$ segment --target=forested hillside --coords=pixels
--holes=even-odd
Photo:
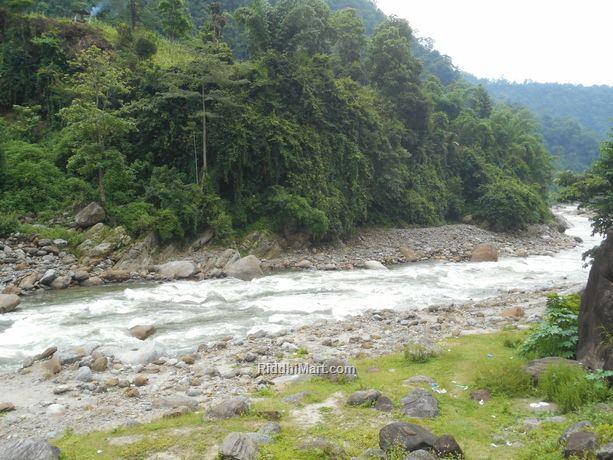
[[[548,149],[559,158],[559,167],[579,171],[585,170],[599,155],[599,144],[607,138],[613,122],[613,87],[605,86],[587,86],[567,84],[527,82],[523,83],[514,83],[502,80],[492,81],[469,78],[473,82],[480,84],[487,88],[494,98],[507,103],[520,104],[532,110],[542,121],[543,133]]]
[[[470,214],[493,227],[509,230],[547,217],[546,194],[552,174],[551,162],[538,133],[538,123],[527,110],[494,104],[484,88],[451,79],[444,82],[426,72],[410,47],[415,39],[407,22],[391,17],[375,27],[371,36],[362,17],[353,9],[332,10],[323,0],[282,0],[272,5],[264,1],[211,3],[178,0],[103,2],[93,10],[99,15],[92,23],[79,21],[93,4],[77,1],[34,2],[3,0],[0,12],[1,37],[0,52],[0,130],[1,152],[0,203],[5,229],[12,225],[6,215],[44,220],[94,199],[104,204],[113,223],[124,225],[134,235],[154,231],[161,240],[188,238],[211,226],[221,238],[252,227],[267,228],[287,235],[301,231],[315,241],[344,237],[363,224],[434,225]]]

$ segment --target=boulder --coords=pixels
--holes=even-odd
[[[577,359],[589,368],[596,369],[613,370],[613,341],[609,338],[613,328],[613,229],[609,229],[606,239],[597,249],[582,300],[579,316],[579,339],[577,349]]]
[[[7,313],[14,311],[21,302],[21,300],[18,295],[12,294],[0,294],[0,314]]]
[[[402,254],[407,261],[408,262],[414,262],[418,260],[419,258],[418,254],[411,248],[406,246],[401,246],[399,249]]]
[[[373,405],[378,399],[381,395],[380,391],[372,389],[354,392],[348,399],[347,401],[347,405],[354,406]]]
[[[379,433],[379,445],[381,449],[387,452],[392,451],[397,448],[410,452],[422,449],[433,449],[437,437],[426,428],[412,423],[400,422],[393,422],[382,428]]]
[[[257,444],[255,442],[252,437],[245,433],[232,432],[224,439],[219,452],[219,457],[224,460],[256,460],[259,456]]]
[[[33,438],[26,439],[16,439],[6,440],[0,443],[0,459],[7,460],[59,460],[61,452],[57,447],[50,445],[47,441]]]
[[[110,269],[105,271],[102,275],[103,279],[109,282],[124,282],[131,279],[131,273],[125,270],[114,269]],[[93,278],[91,278],[86,281],[89,281]]]
[[[420,449],[412,452],[407,455],[404,459],[405,460],[437,460],[438,457],[433,454],[429,451]]]
[[[501,316],[505,318],[517,319],[521,319],[525,316],[525,312],[522,307],[517,306],[504,310],[501,314]]]
[[[51,359],[47,360],[44,364],[45,369],[52,375],[60,373],[62,369],[62,364],[61,359],[56,353]]]
[[[434,445],[434,450],[440,458],[450,457],[455,459],[459,459],[464,457],[464,453],[457,442],[453,436],[447,435],[443,435],[437,439]]]
[[[340,383],[350,381],[357,379],[357,369],[349,364],[348,362],[338,358],[330,358],[323,361],[320,371],[320,377],[331,381]]]
[[[426,418],[437,417],[440,413],[439,405],[437,400],[429,391],[419,388],[414,390],[407,396],[401,400],[403,407],[402,412],[409,417],[422,418]]]
[[[559,233],[564,233],[567,229],[571,228],[571,225],[567,219],[563,216],[562,215],[554,214],[554,221],[555,227]]]
[[[582,421],[575,423],[566,429],[562,435],[560,436],[559,441],[562,444],[566,444],[571,435],[577,432],[583,431],[587,428],[591,428],[593,426],[592,422],[588,421]]]
[[[364,263],[364,268],[371,270],[387,270],[387,267],[386,267],[380,262],[373,260],[369,260]]]
[[[81,269],[76,271],[73,277],[75,281],[80,282],[82,282],[88,279],[89,279],[90,275],[89,274],[86,270]]]
[[[605,445],[600,447],[596,453],[596,456],[597,460],[613,460],[613,442],[609,442],[609,443]]]
[[[228,277],[233,277],[245,281],[250,281],[256,278],[259,278],[265,276],[261,268],[261,263],[259,259],[252,255],[250,255],[230,264],[224,268],[224,271]]]
[[[13,411],[16,409],[15,405],[11,403],[1,402],[0,403],[0,414]]]
[[[151,325],[136,325],[129,329],[131,335],[139,340],[144,341],[156,332],[155,326]]]
[[[541,375],[545,372],[548,367],[552,365],[565,364],[572,366],[582,366],[579,362],[573,360],[557,357],[548,357],[544,358],[538,359],[528,362],[524,367],[524,371],[532,376],[533,380],[537,383]]]
[[[488,243],[484,243],[476,246],[473,250],[471,256],[471,261],[476,262],[490,262],[498,260],[498,251],[495,245]]]
[[[383,412],[392,412],[393,410],[393,403],[391,399],[386,396],[381,395],[377,400],[374,406],[374,409]]]
[[[160,343],[153,341],[149,341],[136,348],[115,353],[115,358],[123,363],[133,365],[145,365],[151,363],[168,354],[166,348]]]
[[[568,439],[567,445],[564,450],[564,454],[565,458],[573,457],[586,458],[589,454],[594,452],[598,447],[597,438],[595,433],[586,431],[580,431],[572,434]]]
[[[93,376],[92,371],[88,366],[83,366],[78,369],[75,375],[75,379],[79,381],[86,382],[90,382],[93,380]]]
[[[80,211],[75,217],[75,221],[78,227],[83,228],[88,228],[93,226],[104,221],[106,217],[105,210],[98,203],[92,202]]]
[[[59,290],[65,289],[69,287],[71,283],[72,279],[72,277],[68,275],[64,276],[61,276],[56,278],[51,282],[50,286],[52,289]]]
[[[108,358],[103,356],[94,360],[94,361],[91,366],[91,370],[95,372],[105,372],[108,368]]]
[[[176,261],[168,262],[156,268],[160,276],[165,279],[183,279],[188,278],[194,275],[199,271],[198,268],[194,262],[187,260],[180,261]]]
[[[93,287],[100,286],[104,284],[104,282],[101,278],[93,276],[80,282],[81,287]]]
[[[50,269],[46,271],[42,277],[39,282],[40,284],[48,286],[56,279],[57,275],[57,271],[53,269]]]
[[[314,450],[319,451],[324,455],[315,457],[317,458],[338,459],[343,459],[347,458],[347,454],[343,448],[328,439],[318,437],[316,438],[310,438],[305,440],[299,445],[299,449],[304,450]]]
[[[20,280],[18,285],[21,289],[25,290],[29,290],[33,289],[35,285],[38,281],[40,276],[38,272],[32,272]]]
[[[224,400],[223,400],[210,407],[206,415],[208,419],[224,419],[237,417],[246,413],[249,411],[251,404],[250,400],[245,397],[236,397]]]

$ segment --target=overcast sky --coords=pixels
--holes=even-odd
[[[439,51],[450,56],[458,67],[480,77],[495,78],[503,77],[515,81],[532,80],[542,82],[561,82],[580,83],[585,85],[604,84],[613,85],[613,0],[375,0],[383,12],[407,19],[418,35],[431,37]]]

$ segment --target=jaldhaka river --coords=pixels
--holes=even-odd
[[[488,298],[515,288],[533,290],[559,284],[564,281],[571,283],[586,282],[588,272],[582,260],[582,253],[600,242],[600,238],[592,236],[588,219],[569,206],[560,209],[572,226],[566,233],[583,238],[584,242],[575,249],[563,251],[551,256],[532,256],[524,258],[501,258],[498,262],[478,263],[457,263],[434,261],[398,266],[386,271],[360,270],[331,272],[314,271],[282,273],[249,282],[227,279],[196,282],[188,281],[81,289],[48,293],[25,300],[16,312],[0,316],[0,369],[15,368],[23,359],[53,345],[61,349],[92,342],[123,347],[134,346],[137,341],[126,333],[129,327],[139,324],[155,324],[157,329],[154,339],[172,350],[180,351],[194,349],[200,344],[228,334],[239,336],[260,329],[273,330],[295,326],[321,319],[337,319],[360,313],[368,309],[421,309],[433,304],[460,303]]]

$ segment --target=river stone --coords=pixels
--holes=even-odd
[[[233,432],[226,437],[223,442],[219,452],[219,458],[226,460],[256,460],[259,455],[257,445],[249,434]]]
[[[599,460],[613,460],[613,442],[609,442],[609,443],[605,445],[600,447],[596,454],[596,458]]]
[[[161,357],[169,355],[166,349],[161,343],[153,341],[149,341],[144,343],[137,348],[125,351],[120,351],[115,354],[116,359],[126,364],[137,365],[145,365],[154,362]]]
[[[75,217],[75,221],[78,227],[83,228],[88,228],[93,226],[104,221],[106,217],[105,210],[98,203],[92,202],[80,211]]]
[[[323,457],[316,457],[321,458],[342,459],[347,458],[347,455],[343,448],[331,441],[324,438],[316,437],[318,438],[310,438],[305,440],[299,445],[299,449],[304,450],[315,450],[323,452]]]
[[[44,366],[47,371],[51,374],[56,374],[60,373],[62,369],[62,365],[61,358],[56,354],[44,363]]]
[[[108,358],[103,356],[94,360],[94,361],[91,366],[91,370],[95,372],[105,372],[108,368]]]
[[[0,313],[8,313],[14,311],[21,302],[21,300],[18,295],[12,294],[0,294]]]
[[[377,400],[374,406],[374,409],[383,412],[392,412],[393,410],[393,403],[391,399],[386,396],[381,395]]]
[[[422,418],[428,418],[440,416],[440,411],[438,402],[432,394],[426,390],[419,388],[416,389],[407,396],[401,400],[403,407],[403,413],[409,417]]]
[[[571,228],[571,225],[569,221],[563,216],[558,214],[554,214],[554,219],[556,228],[558,232],[563,233],[570,228]]]
[[[78,369],[75,375],[75,379],[84,382],[91,382],[93,379],[93,375],[91,369],[87,366],[83,366]]]
[[[429,451],[420,449],[412,452],[407,455],[404,459],[405,460],[437,460],[438,457],[433,454]]]
[[[39,280],[39,276],[40,276],[38,272],[32,272],[20,280],[19,285],[20,288],[26,290],[30,290],[34,288],[35,283]]]
[[[226,266],[224,270],[227,276],[245,281],[250,281],[256,278],[259,278],[265,276],[261,268],[261,263],[259,259],[252,254]]]
[[[4,402],[0,402],[0,414],[13,411],[16,409],[15,405],[11,403]]]
[[[426,428],[412,423],[400,422],[393,422],[382,428],[379,433],[379,445],[381,449],[387,452],[392,451],[397,447],[409,452],[421,449],[432,449],[436,441],[436,437]]]
[[[579,362],[573,360],[557,357],[548,357],[544,358],[538,359],[528,362],[524,367],[524,371],[531,375],[534,381],[537,382],[542,374],[546,371],[549,366],[554,365],[565,364],[571,366],[582,366]]]
[[[205,416],[210,419],[226,419],[241,416],[249,411],[251,404],[249,399],[245,397],[236,397],[224,400],[223,400],[210,407]]]
[[[473,250],[471,256],[471,261],[476,262],[483,262],[498,261],[498,250],[493,244],[489,243],[484,243],[476,246]]]
[[[381,395],[380,391],[372,389],[354,392],[348,399],[347,402],[348,405],[352,406],[373,405],[378,399]]]
[[[162,278],[169,279],[181,279],[188,278],[194,275],[198,272],[198,268],[194,262],[187,260],[183,260],[181,261],[175,261],[169,262],[158,267],[157,270],[159,274]]]
[[[58,290],[65,289],[69,287],[72,280],[72,277],[68,275],[64,276],[62,276],[58,277],[51,282],[50,287],[53,289]]]
[[[137,325],[130,328],[129,330],[132,336],[142,341],[146,340],[148,338],[155,333],[155,326],[151,325]]]
[[[76,271],[73,277],[77,282],[82,282],[88,279],[90,275],[89,274],[86,270],[81,269]]]
[[[593,426],[592,422],[588,421],[581,421],[572,425],[565,430],[564,433],[560,436],[559,441],[561,444],[565,444],[567,442],[571,435],[577,432],[583,431],[587,428],[591,428]]]
[[[567,458],[574,456],[581,458],[585,458],[589,453],[594,451],[598,448],[596,433],[584,431],[579,431],[570,435],[563,455]]]
[[[95,277],[95,276],[84,280],[79,283],[83,287],[93,287],[100,286],[104,284],[104,281],[99,277]]]
[[[341,383],[356,380],[358,376],[357,373],[357,369],[349,364],[348,362],[338,358],[330,358],[323,361],[321,370],[320,377],[331,381]]]
[[[54,269],[50,269],[46,271],[42,277],[39,282],[40,284],[48,286],[49,285],[56,279],[57,275],[57,271]]]
[[[47,441],[33,438],[26,439],[15,439],[4,441],[0,444],[0,459],[7,460],[58,460],[60,457],[60,450],[56,447],[50,445]]]
[[[373,260],[369,260],[364,263],[364,268],[371,270],[387,270],[387,267],[386,267],[381,263],[377,261]]]
[[[402,254],[407,261],[409,262],[413,262],[418,261],[419,257],[416,252],[412,249],[406,246],[401,246],[399,249]]]
[[[464,457],[464,453],[457,442],[453,436],[446,435],[438,437],[434,445],[434,449],[438,456],[442,458],[451,457],[456,459]]]

